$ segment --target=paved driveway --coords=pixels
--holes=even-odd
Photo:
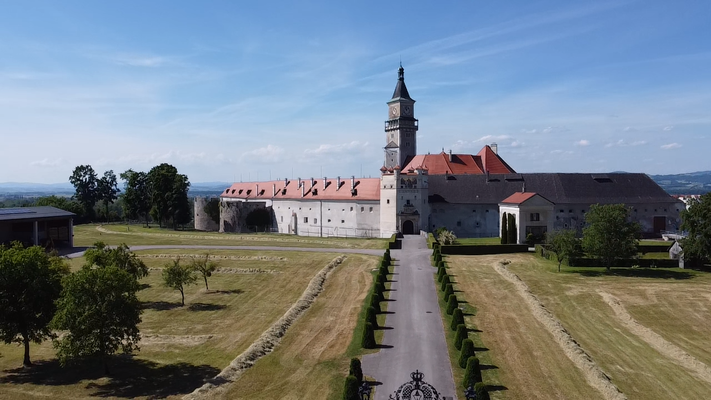
[[[385,325],[393,329],[385,330],[382,349],[377,353],[367,355],[362,358],[363,373],[382,383],[376,390],[375,400],[386,400],[400,385],[411,380],[409,374],[417,369],[425,374],[424,380],[434,386],[441,396],[456,398],[454,382],[438,304],[438,300],[433,275],[436,269],[430,265],[431,250],[427,249],[425,237],[408,234],[404,237],[401,250],[391,250],[392,257],[397,259],[390,298],[387,315]]]

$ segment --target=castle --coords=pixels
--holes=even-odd
[[[662,230],[678,230],[683,203],[670,196],[645,174],[629,173],[596,174],[584,173],[517,173],[499,156],[497,144],[485,145],[477,155],[445,153],[417,155],[418,121],[415,117],[415,100],[411,98],[404,81],[404,69],[400,65],[395,91],[388,103],[388,118],[385,122],[384,160],[379,178],[327,178],[235,183],[220,194],[220,227],[210,221],[203,210],[206,199],[197,199],[195,209],[196,229],[230,232],[247,232],[251,228],[246,225],[247,216],[256,209],[267,209],[271,215],[271,230],[275,232],[311,236],[364,237],[389,237],[395,233],[411,234],[445,227],[460,237],[495,237],[500,235],[501,212],[514,215],[517,223],[517,241],[523,243],[528,233],[540,238],[548,231],[565,228],[582,229],[585,213],[592,204],[612,204],[623,203],[630,207],[632,218],[641,224],[643,233],[648,236],[658,235]]]

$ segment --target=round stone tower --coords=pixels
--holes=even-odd
[[[208,203],[212,201],[217,201],[219,206],[219,199],[217,198],[195,197],[194,204],[194,225],[195,230],[204,231],[219,231],[219,226],[204,210]]]

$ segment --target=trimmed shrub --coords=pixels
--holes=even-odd
[[[438,262],[437,267],[440,268],[446,268],[446,264],[445,261],[442,260]]]
[[[455,347],[457,350],[461,350],[463,341],[467,339],[468,339],[468,331],[466,325],[462,324],[458,324],[456,328],[455,343]]]
[[[444,275],[442,280],[441,283],[440,290],[443,291],[446,289],[446,285],[450,284],[450,280],[449,275]]]
[[[455,309],[458,309],[458,300],[455,294],[451,294],[448,298],[446,311],[448,315],[452,315]]]
[[[364,328],[362,340],[362,347],[368,349],[372,349],[376,347],[376,344],[374,332],[374,328],[372,324],[368,322],[364,323]]]
[[[370,323],[373,327],[377,327],[378,326],[377,319],[377,313],[374,307],[371,306],[366,309],[366,313],[365,322]]]
[[[346,400],[360,400],[360,397],[358,393],[358,389],[360,384],[357,378],[352,375],[346,376],[345,385],[343,399]]]
[[[380,313],[382,311],[380,307],[380,296],[374,293],[372,297],[371,298],[371,302],[370,306],[371,306],[376,309],[376,313]]]
[[[437,277],[438,282],[442,282],[443,277],[446,275],[447,275],[446,270],[444,268],[440,268],[440,270],[438,272],[438,279]]]
[[[476,357],[470,357],[467,361],[466,368],[463,381],[463,385],[465,389],[471,386],[473,387],[478,383],[482,382],[482,379],[480,367],[480,360]]]
[[[376,277],[376,284],[379,283],[380,283],[384,284],[387,280],[387,276],[380,271]]]
[[[474,349],[474,345],[472,340],[467,338],[462,341],[462,345],[460,354],[459,363],[458,363],[461,368],[466,368],[466,364],[469,357],[475,357],[476,355]]]
[[[358,381],[359,385],[361,384],[363,380],[363,376],[362,367],[360,359],[356,358],[352,358],[350,362],[349,375],[355,376]]]
[[[449,298],[449,296],[454,294],[453,286],[450,282],[446,287],[443,296],[443,300],[444,298],[447,302]]]
[[[376,282],[374,289],[374,293],[378,294],[380,298],[383,298],[383,296],[382,296],[386,289],[385,290],[385,285],[382,283],[378,283]]]
[[[455,308],[452,314],[451,330],[455,331],[457,330],[457,326],[461,324],[465,324],[463,315],[463,311],[459,308]]]
[[[503,244],[508,244],[508,222],[507,213],[505,212],[503,213],[502,214],[501,229],[500,236],[500,243]]]
[[[440,262],[441,260],[442,262],[442,257],[440,252],[439,251],[435,254],[434,259],[435,264]]]
[[[487,389],[485,384],[483,382],[479,382],[474,385],[474,389],[476,394],[476,399],[479,400],[490,400],[490,397]]]

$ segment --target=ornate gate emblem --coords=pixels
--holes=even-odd
[[[410,374],[412,381],[403,384],[395,393],[390,395],[389,399],[392,400],[442,400],[441,399],[436,389],[431,385],[423,381],[424,374],[417,370]]]

